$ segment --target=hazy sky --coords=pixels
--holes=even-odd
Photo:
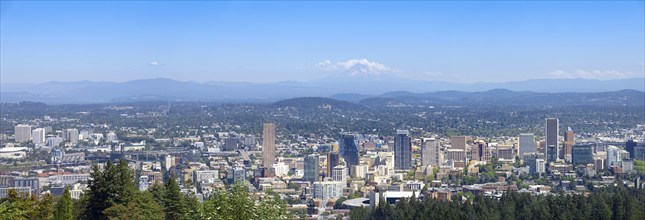
[[[271,82],[290,80],[313,80],[332,74],[388,74],[415,79],[470,82],[483,81],[504,81],[546,78],[568,78],[577,77],[597,79],[645,77],[645,6],[643,1],[627,2],[344,2],[57,2],[2,2],[0,14],[0,78],[2,82],[30,82],[91,80],[100,81],[123,81],[146,78],[165,77],[179,80]]]

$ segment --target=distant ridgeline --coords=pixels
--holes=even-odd
[[[228,103],[235,102],[269,103],[285,99],[301,97],[329,97],[339,100],[365,104],[380,103],[382,99],[410,104],[430,103],[441,104],[505,104],[528,105],[568,105],[591,104],[644,105],[645,78],[610,80],[568,79],[548,79],[498,83],[455,83],[431,81],[398,79],[378,80],[327,80],[304,82],[293,81],[272,83],[210,82],[179,81],[162,78],[118,82],[97,82],[89,81],[67,82],[49,82],[36,84],[4,83],[0,86],[0,102],[17,103],[23,101],[33,101],[51,104],[113,103],[163,101],[187,101]]]

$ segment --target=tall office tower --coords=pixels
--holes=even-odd
[[[32,136],[32,130],[30,125],[26,125],[20,124],[15,126],[14,135],[16,143],[17,142],[24,142],[28,141],[32,139],[31,134]]]
[[[547,157],[547,163],[551,162],[555,162],[555,161],[558,157],[558,146],[560,146],[558,142],[559,126],[559,120],[556,118],[548,118],[546,119],[545,130],[545,154]],[[555,150],[555,152],[547,152],[551,150]],[[555,154],[555,157],[551,156]]]
[[[266,168],[272,167],[275,161],[275,150],[276,152],[275,140],[276,136],[275,131],[275,124],[271,123],[264,123],[263,126],[263,166]]]
[[[454,136],[452,137],[451,138],[451,149],[463,149],[465,153],[467,151],[466,144],[468,136]]]
[[[636,147],[638,143],[633,140],[628,140],[625,145],[625,150],[629,152],[630,156],[630,158],[635,158],[635,147]]]
[[[618,147],[614,146],[611,146],[607,147],[607,160],[606,158],[607,167],[610,168],[614,166],[620,166],[620,164],[623,158],[621,157],[620,150]]]
[[[311,154],[304,158],[304,175],[303,179],[306,181],[313,182],[318,181],[318,179],[320,168],[320,162],[318,154]]]
[[[530,153],[537,152],[537,146],[536,142],[534,138],[534,134],[532,133],[521,133],[519,138],[520,150],[520,158],[521,156],[522,158],[525,153]]]
[[[45,131],[43,128],[37,128],[32,131],[32,137],[33,143],[37,145],[44,144],[46,140]]]
[[[491,157],[491,150],[487,143],[482,140],[477,140],[474,145],[472,149],[472,158],[473,160],[482,161],[490,161]]]
[[[395,136],[394,151],[394,155],[395,169],[406,170],[411,168],[411,138],[408,130],[397,130],[397,135]]]
[[[77,129],[73,128],[71,129],[65,129],[64,133],[63,134],[63,138],[68,141],[72,144],[77,144],[79,139],[79,133]]]
[[[572,146],[572,163],[575,165],[582,164],[584,165],[589,164],[594,162],[593,157],[593,150],[594,148],[592,144],[576,144]]]
[[[554,162],[558,159],[558,149],[556,145],[549,145],[545,147],[545,153],[546,161],[547,163]]]
[[[573,146],[575,143],[573,130],[569,127],[565,133],[563,148],[564,157],[565,161],[572,161],[572,150]]]
[[[426,138],[423,140],[423,144],[421,149],[422,165],[423,167],[427,167],[428,165],[437,166],[441,164],[440,160],[439,149],[439,145],[437,141],[433,138]]]
[[[332,151],[328,153],[327,158],[327,168],[326,177],[331,177],[333,167],[335,167],[339,165],[340,159],[340,155],[338,152],[334,152]]]
[[[344,158],[346,165],[347,166],[358,165],[359,163],[359,153],[357,140],[354,134],[350,134],[346,133],[345,134],[341,134],[341,137],[339,141],[339,145],[340,155]]]

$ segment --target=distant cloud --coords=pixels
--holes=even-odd
[[[335,70],[336,69],[336,65],[334,64],[329,60],[325,60],[320,62],[315,65],[317,68],[329,71],[331,70]]]
[[[573,78],[594,79],[602,80],[617,79],[623,79],[639,77],[643,77],[644,75],[630,72],[624,72],[613,70],[595,70],[591,71],[578,69],[574,71],[555,70],[549,73],[549,76],[556,78],[569,78],[569,79]]]
[[[156,66],[162,65],[161,64],[161,63],[157,61],[153,61],[149,62],[149,65]]]
[[[326,71],[337,71],[351,75],[378,75],[388,73],[396,73],[400,71],[380,63],[376,62],[365,59],[352,59],[347,61],[334,62],[327,60],[322,61],[314,66],[319,69]]]

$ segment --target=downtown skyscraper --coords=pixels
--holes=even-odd
[[[355,134],[342,133],[339,142],[339,146],[340,154],[345,161],[347,167],[350,167],[354,165],[358,165],[359,163],[359,153],[357,139]]]
[[[320,162],[319,155],[317,154],[310,154],[304,158],[304,176],[303,178],[305,181],[312,182],[318,181],[318,178],[320,170]]]
[[[421,150],[421,159],[422,163],[421,163],[423,167],[427,167],[428,165],[437,166],[441,164],[440,154],[439,149],[439,145],[438,141],[434,138],[425,138],[422,145]]]
[[[408,130],[397,130],[397,133],[395,137],[394,150],[394,157],[395,169],[406,170],[411,168],[411,138]]]
[[[558,157],[558,147],[560,146],[558,142],[559,126],[559,120],[556,118],[547,118],[545,125],[545,155],[547,159],[547,163],[556,161]]]
[[[574,136],[574,131],[569,127],[565,133],[563,147],[563,159],[568,162],[572,161],[572,150],[575,143]]]
[[[340,155],[338,152],[330,151],[327,155],[327,164],[326,166],[327,168],[325,177],[331,177],[332,173],[332,169],[340,164]]]
[[[262,151],[263,155],[263,166],[266,168],[270,167],[274,164],[275,160],[275,150],[276,152],[275,139],[276,138],[275,129],[276,129],[275,124],[271,123],[264,123],[263,126],[263,143],[262,147],[263,147]]]

